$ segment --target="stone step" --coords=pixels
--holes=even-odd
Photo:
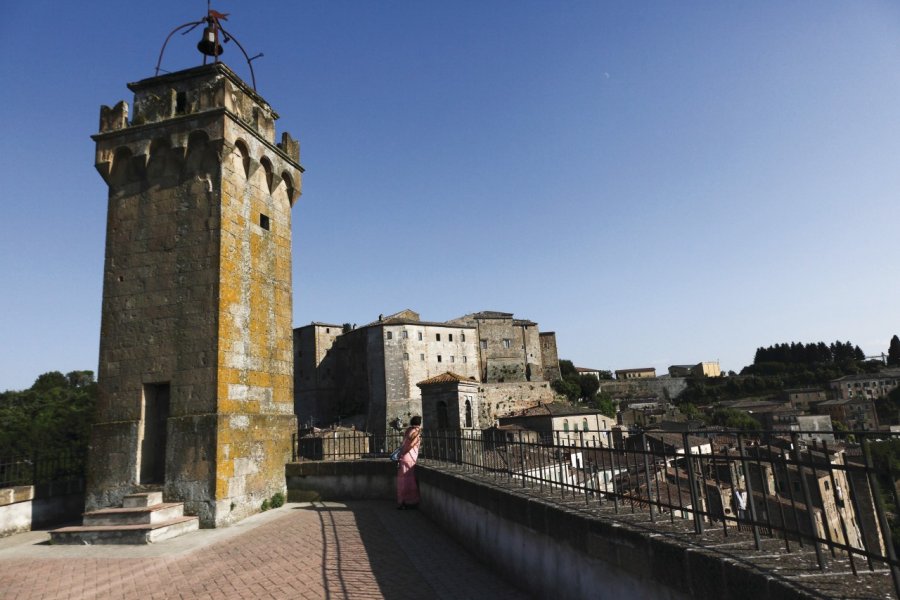
[[[146,492],[130,494],[126,495],[123,500],[123,508],[136,508],[153,506],[163,503],[163,496],[161,491],[154,491],[152,492]]]
[[[98,526],[143,525],[163,523],[184,516],[183,509],[183,503],[162,503],[146,507],[124,508],[110,508],[84,513],[83,518],[83,525],[91,527]]]
[[[95,526],[80,526],[66,527],[50,531],[50,544],[96,545],[107,544],[140,545],[162,541],[199,529],[199,517],[182,517],[159,523],[151,524],[108,526],[99,525]]]

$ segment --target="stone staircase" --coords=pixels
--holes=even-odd
[[[162,493],[157,491],[132,494],[125,496],[122,508],[109,508],[83,514],[83,524],[79,526],[66,527],[50,531],[50,544],[75,544],[82,545],[105,544],[129,544],[136,545],[153,543],[172,538],[199,528],[199,517],[184,516],[182,503],[163,503]]]

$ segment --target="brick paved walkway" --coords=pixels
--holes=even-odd
[[[190,599],[286,598],[315,600],[362,599],[515,599],[527,597],[483,566],[418,511],[396,511],[391,502],[361,501],[342,503],[292,504],[245,520],[229,528],[202,531],[148,546],[49,546],[45,532],[33,532],[0,539],[0,599],[13,600],[169,598]]]

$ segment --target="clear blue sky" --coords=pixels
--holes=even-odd
[[[428,320],[444,320],[479,310],[511,311],[557,333],[560,355],[586,367],[614,369],[720,360],[725,370],[750,364],[756,347],[786,341],[851,340],[869,354],[885,351],[892,334],[900,333],[898,241],[900,181],[900,4],[893,2],[721,2],[391,1],[222,1],[213,7],[232,14],[227,26],[251,54],[266,53],[255,62],[258,90],[282,116],[277,126],[300,138],[305,175],[303,195],[294,209],[294,321],[365,322],[409,306]],[[100,105],[132,98],[124,84],[152,75],[160,47],[171,28],[206,14],[203,1],[105,2],[5,2],[0,9],[0,180],[3,184],[0,244],[0,390],[24,388],[46,370],[97,369],[107,187],[93,169],[93,141]],[[198,32],[172,40],[163,67],[172,70],[199,64]],[[246,79],[250,76],[230,45],[222,58]]]

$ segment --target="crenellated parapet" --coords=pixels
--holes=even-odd
[[[197,152],[214,153],[220,161],[225,160],[230,152],[241,151],[241,160],[247,163],[247,175],[261,165],[267,165],[267,180],[271,193],[284,184],[292,205],[300,194],[303,169],[299,162],[299,142],[283,131],[280,142],[276,142],[274,123],[278,116],[264,99],[242,81],[225,64],[217,63],[128,84],[134,95],[134,113],[129,124],[129,105],[122,100],[113,107],[101,106],[100,132],[92,137],[97,141],[95,165],[102,178],[112,187],[142,182],[155,167],[164,166],[170,179],[203,175],[202,167],[211,160],[200,157]]]

